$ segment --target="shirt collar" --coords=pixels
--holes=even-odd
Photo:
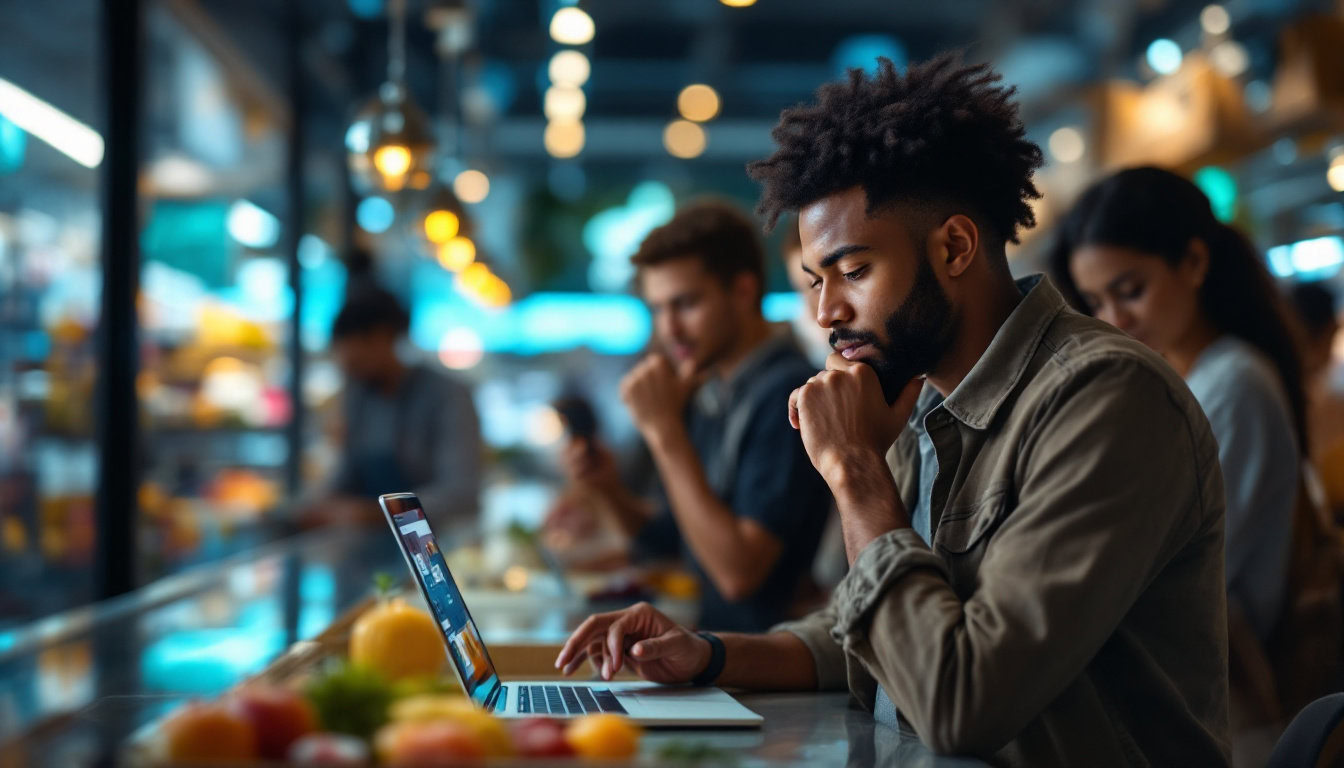
[[[1017,280],[1016,285],[1025,296],[996,333],[989,346],[966,376],[942,404],[951,415],[974,429],[986,429],[992,421],[1000,407],[1022,378],[1048,327],[1065,306],[1061,293],[1043,275],[1035,274]]]
[[[777,328],[771,325],[770,334],[758,346],[750,350],[727,377],[713,376],[706,380],[695,392],[694,401],[699,410],[710,415],[720,414],[728,408],[745,386],[767,363],[786,350],[796,350],[797,346],[787,328]]]

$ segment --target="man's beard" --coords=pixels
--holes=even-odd
[[[915,282],[904,302],[884,321],[885,341],[880,340],[873,332],[837,328],[832,331],[830,341],[832,348],[843,342],[857,342],[871,344],[877,353],[861,360],[875,370],[888,403],[893,404],[909,381],[932,370],[946,352],[955,329],[951,305],[925,255],[921,253]]]

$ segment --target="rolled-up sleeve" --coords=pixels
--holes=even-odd
[[[844,651],[831,635],[831,628],[835,622],[834,601],[825,607],[801,619],[783,623],[771,628],[770,632],[787,632],[797,637],[808,649],[812,656],[819,691],[845,690],[847,686],[847,663]]]
[[[832,632],[838,646],[863,664],[926,743],[936,751],[989,755],[1002,748],[1076,679],[1128,613],[1158,570],[1202,526],[1222,524],[1197,513],[1205,488],[1196,464],[1214,460],[1194,431],[1187,411],[1173,399],[1170,380],[1134,360],[1104,358],[1078,363],[1065,384],[1037,412],[1019,453],[1017,501],[992,533],[977,570],[975,588],[964,601],[952,588],[945,568],[911,531],[895,531],[869,543],[837,590]]]
[[[931,569],[944,579],[949,578],[945,562],[933,553],[913,529],[902,528],[887,533],[871,542],[859,555],[847,575],[836,588],[832,601],[834,616],[832,635],[837,643],[866,624],[869,616],[886,593],[886,588],[913,569],[924,568]]]

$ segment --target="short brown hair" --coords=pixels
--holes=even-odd
[[[738,275],[745,272],[755,276],[762,295],[765,284],[764,251],[755,223],[735,205],[726,201],[714,199],[702,199],[685,205],[665,224],[652,230],[645,238],[631,260],[637,269],[637,282],[642,268],[684,258],[699,258],[707,270],[727,285]]]

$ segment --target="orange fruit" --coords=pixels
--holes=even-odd
[[[625,717],[614,714],[587,714],[572,721],[565,732],[566,740],[578,755],[585,757],[606,758],[626,758],[634,756],[638,750],[642,730]]]
[[[367,610],[353,626],[349,648],[350,661],[354,664],[367,667],[394,681],[412,677],[435,676],[441,673],[446,659],[444,644],[439,629],[430,615],[399,600],[390,600]]]
[[[191,704],[179,711],[164,726],[168,760],[174,763],[220,762],[224,763],[249,761],[257,756],[256,735],[250,722],[223,704]]]

